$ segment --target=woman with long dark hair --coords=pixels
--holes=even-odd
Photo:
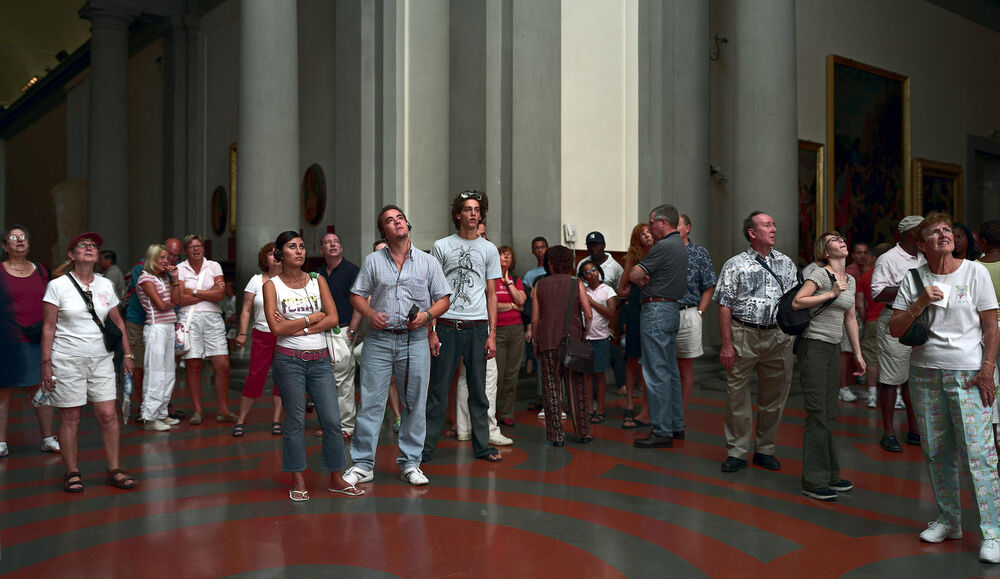
[[[282,266],[281,273],[267,281],[262,288],[265,317],[271,333],[277,337],[273,369],[286,413],[282,457],[282,471],[293,473],[293,486],[288,497],[295,502],[310,500],[303,473],[306,467],[305,438],[305,393],[312,399],[322,430],[322,468],[330,473],[329,491],[354,497],[365,492],[346,482],[339,473],[346,463],[339,413],[337,389],[324,333],[339,323],[335,303],[324,278],[302,270],[306,257],[306,245],[297,231],[285,231],[275,239],[274,257]]]

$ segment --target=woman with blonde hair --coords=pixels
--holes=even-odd
[[[644,383],[639,366],[641,351],[640,313],[641,305],[640,287],[630,282],[627,275],[623,275],[618,288],[618,296],[627,300],[621,315],[625,332],[626,379],[625,387],[626,403],[623,418],[622,429],[632,429],[648,425],[648,404],[644,389],[641,409],[639,415],[644,421],[633,415],[634,409],[632,395],[638,375],[639,383]],[[624,271],[628,272],[647,255],[655,242],[647,223],[639,223],[632,229],[629,248],[625,258]]]
[[[137,296],[146,314],[143,336],[145,346],[141,414],[144,431],[168,431],[180,421],[168,416],[168,408],[175,382],[175,331],[176,316],[174,309],[179,300],[180,284],[176,278],[177,268],[170,263],[170,253],[164,245],[152,244],[147,249],[142,273],[137,281]]]

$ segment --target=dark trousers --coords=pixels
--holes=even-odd
[[[426,434],[423,451],[423,462],[429,461],[440,437],[446,414],[449,388],[460,359],[464,359],[469,393],[468,400],[473,448],[476,457],[480,458],[497,453],[496,449],[489,446],[489,433],[488,416],[489,402],[486,395],[485,382],[486,369],[485,346],[488,334],[488,324],[484,322],[472,327],[459,330],[439,322],[437,326],[437,334],[441,344],[440,353],[432,361],[426,411]]]
[[[839,462],[834,441],[833,431],[837,420],[839,385],[840,345],[813,339],[803,339],[799,344],[798,359],[803,399],[806,412],[803,440],[802,487],[807,490],[823,487],[840,479]]]

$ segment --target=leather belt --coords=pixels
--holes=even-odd
[[[734,317],[730,318],[741,325],[755,329],[762,330],[772,330],[778,328],[777,324],[759,324],[746,322]]]
[[[326,358],[330,355],[327,349],[317,350],[299,350],[281,346],[277,346],[276,351],[277,353],[306,361],[312,361]]]
[[[660,297],[652,296],[654,297],[646,297],[641,299],[642,304],[650,303],[667,302],[675,302],[678,300],[668,298]]]
[[[680,310],[684,310],[695,307],[700,304],[693,304],[689,305],[679,305],[678,309]]]
[[[488,324],[488,320],[461,320],[445,318],[439,318],[436,324],[442,324],[446,326],[452,327],[459,331],[472,328],[481,325]]]

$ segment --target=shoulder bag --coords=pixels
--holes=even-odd
[[[797,310],[793,309],[793,302],[798,292],[804,284],[800,274],[798,274],[798,283],[779,298],[776,322],[783,333],[790,335],[801,336],[809,326],[812,317],[818,315],[828,307],[837,298],[832,298],[822,304],[815,314],[810,314],[809,308]],[[783,282],[758,254],[756,261],[776,279],[783,291]],[[832,283],[836,283],[835,277],[827,271]]]
[[[929,314],[926,307],[917,318],[915,318],[908,329],[899,339],[900,343],[907,346],[920,346],[927,342],[929,338]],[[924,285],[916,268],[908,270],[915,282],[918,299],[924,288]]]
[[[564,320],[564,334],[557,350],[557,357],[562,366],[579,373],[588,374],[593,372],[593,346],[586,341],[570,336],[571,321],[576,317],[573,312],[574,292],[578,292],[578,277],[572,277],[568,297],[566,312]]]
[[[115,323],[102,323],[96,313],[92,297],[91,292],[84,292],[73,276],[71,271],[67,275],[83,299],[90,314],[102,333],[105,347],[108,352],[113,352],[121,347],[121,343],[124,335]]]
[[[174,341],[175,355],[182,355],[187,353],[191,349],[190,336],[190,332],[195,304],[191,304],[188,308],[185,318],[183,322],[179,320],[175,323],[175,339]],[[199,289],[207,269],[206,264],[203,263],[202,269],[199,273],[195,288]]]

